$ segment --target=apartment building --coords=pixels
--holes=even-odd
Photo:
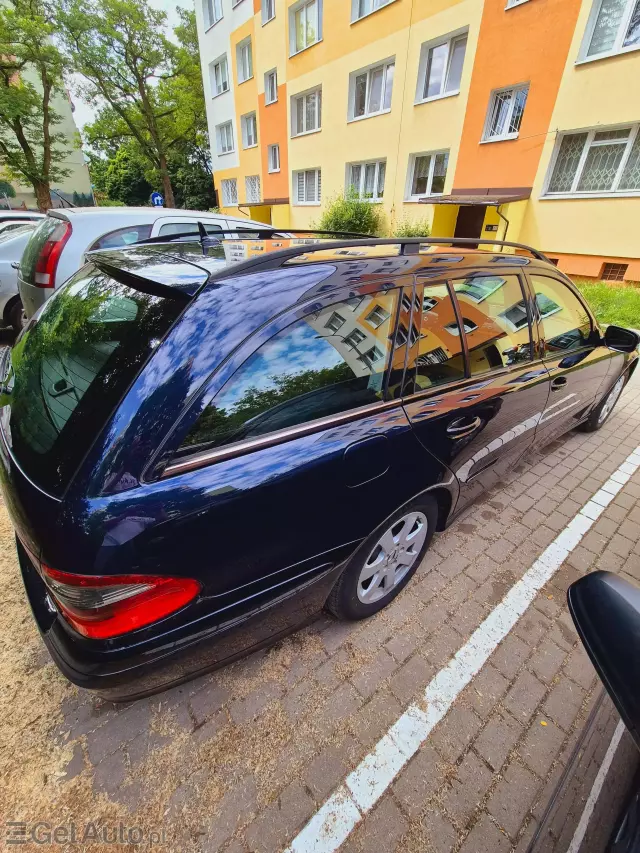
[[[432,235],[504,239],[535,244],[571,275],[640,282],[640,0],[195,0],[215,179],[221,205],[225,213],[243,213],[280,227],[308,227],[319,218],[323,204],[349,187],[382,210],[389,230],[402,220],[429,220]]]

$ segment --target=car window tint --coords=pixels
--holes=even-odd
[[[468,345],[470,373],[474,375],[493,369],[497,369],[531,360],[531,340],[525,300],[519,277],[515,275],[474,275],[453,282],[462,318]],[[459,335],[458,325],[455,321],[447,330],[452,335]]]
[[[158,233],[159,236],[169,236],[179,234],[199,234],[198,223],[188,221],[186,222],[180,222],[166,223],[160,226]],[[204,223],[207,234],[217,233],[223,230],[219,224]]]
[[[542,325],[545,342],[545,354],[576,349],[588,344],[592,329],[590,317],[585,307],[575,294],[562,282],[549,276],[539,275],[531,275],[531,282],[536,295],[536,301]]]
[[[90,246],[90,250],[101,249],[117,248],[125,245],[129,245],[149,238],[151,234],[151,224],[138,224],[115,230],[103,235]]]
[[[395,289],[364,297],[359,303],[350,300],[332,304],[295,322],[274,336],[249,357],[203,412],[184,440],[179,455],[237,442],[383,400],[383,379],[391,350],[391,337],[399,292]]]
[[[408,367],[409,371],[415,371],[415,391],[420,391],[428,388],[464,378],[464,360],[462,352],[462,344],[459,335],[451,334],[449,330],[452,324],[455,325],[455,310],[446,284],[417,286],[413,316],[418,335],[417,346],[412,347]],[[405,311],[408,306],[403,303],[399,327],[399,332],[405,321]],[[413,328],[410,334],[415,334]]]

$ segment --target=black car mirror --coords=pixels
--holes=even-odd
[[[639,749],[640,744],[640,588],[610,572],[596,571],[581,578],[570,586],[567,593],[569,609],[581,640],[599,676]]]
[[[640,342],[640,336],[635,332],[625,328],[613,325],[607,327],[604,336],[604,342],[607,347],[613,350],[624,352],[632,352],[636,350]]]

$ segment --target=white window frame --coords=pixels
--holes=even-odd
[[[360,14],[360,6],[361,0],[351,0],[351,25],[374,14],[381,9],[391,4],[395,0],[371,0],[371,9],[367,12]]]
[[[636,190],[629,189],[617,190],[637,137],[640,133],[640,122],[632,124],[627,123],[613,126],[600,126],[562,132],[558,134],[544,184],[542,198],[549,199],[573,198],[628,197],[635,197],[640,196],[640,189]],[[592,145],[598,146],[615,143],[615,140],[605,140],[598,142],[593,142],[596,133],[623,129],[630,129],[628,140],[621,140],[619,144],[625,144],[626,148],[614,179],[612,189],[607,191],[579,191],[577,187],[581,178],[589,151]],[[548,192],[564,137],[587,132],[587,137],[573,180],[571,190],[567,192]]]
[[[291,96],[291,138],[318,132],[322,131],[322,87],[319,86]],[[297,125],[297,100],[300,98],[306,98],[313,93],[317,94],[315,111],[318,124],[313,128],[300,130]],[[303,110],[304,121],[306,122],[307,111],[305,102]]]
[[[243,149],[253,148],[258,146],[258,141],[257,118],[256,110],[241,116],[242,144]]]
[[[269,105],[278,102],[277,68],[273,68],[266,72],[264,76],[265,105]],[[273,91],[275,96],[273,98],[269,97],[270,93],[270,81],[273,77]]]
[[[292,196],[295,200],[293,205],[300,206],[319,206],[321,203],[321,168],[305,169],[295,170],[292,174],[292,187],[293,191]],[[305,174],[305,197],[306,195],[306,175],[311,172],[315,173],[315,200],[308,201],[300,199],[298,195],[298,174]]]
[[[388,82],[388,69],[393,66],[393,78],[395,78],[395,56],[393,56],[359,69],[351,73],[349,80],[348,122],[364,120],[368,118],[392,112],[391,111],[391,104],[388,108],[383,106],[385,101]],[[383,74],[382,87],[380,95],[380,109],[376,111],[369,111],[368,106],[371,90],[371,74],[381,68],[383,69]],[[356,79],[365,74],[367,75],[365,98],[365,113],[361,116],[355,116]],[[392,78],[391,87],[393,92],[393,80]]]
[[[360,184],[357,190],[359,199],[373,203],[379,203],[383,201],[384,191],[382,195],[377,195],[378,186],[379,186],[380,167],[384,164],[385,170],[385,182],[386,180],[386,168],[387,162],[386,158],[381,158],[377,160],[358,161],[347,164],[346,171],[346,180],[345,187],[347,192],[353,185],[351,179],[352,167],[360,167]],[[370,198],[366,198],[364,194],[365,180],[365,166],[375,166],[374,182],[375,194]]]
[[[230,91],[230,84],[228,60],[226,54],[223,54],[209,64],[210,83],[212,94],[212,98],[215,98]],[[220,67],[220,76],[223,83],[226,79],[226,89],[223,88],[218,90],[216,79],[216,67]]]
[[[238,75],[238,84],[243,83],[253,78],[253,67],[252,44],[251,36],[240,41],[236,46],[236,56]],[[246,49],[247,51],[248,62],[246,63],[248,67],[246,69],[244,58]],[[245,69],[249,71],[248,76],[244,76]]]
[[[611,56],[634,51],[640,49],[640,44],[635,44],[624,47],[623,43],[628,31],[636,0],[627,0],[627,7],[622,17],[614,45],[610,50],[589,56],[588,50],[595,31],[603,0],[593,0],[593,3],[577,59],[576,64],[595,61]]]
[[[261,8],[262,24],[263,26],[275,18],[276,14],[276,0],[261,0]]]
[[[298,2],[289,7],[289,55],[292,57],[305,51],[322,41],[322,33],[323,13],[322,0],[300,0]],[[298,50],[296,43],[296,36],[295,17],[297,12],[303,9],[307,9],[315,1],[316,17],[316,40],[307,44],[305,36],[305,44]],[[305,11],[305,16],[309,13]]]
[[[468,46],[468,28],[463,28],[437,38],[429,40],[421,45],[421,50],[415,100],[414,104],[428,103],[435,100],[456,96],[460,94],[460,87],[454,90],[447,91],[445,87],[449,76],[451,64],[453,43],[465,36],[467,40],[461,75],[464,71],[464,63],[466,59],[466,50]],[[423,97],[426,84],[426,76],[430,51],[445,44],[448,48],[445,73],[443,79],[442,88],[439,94]]]
[[[505,8],[505,10],[508,10],[517,6],[519,6],[529,1],[530,0],[507,0]]]
[[[234,153],[235,149],[235,140],[232,120],[229,120],[216,126],[216,148],[218,156],[223,156],[229,154]],[[231,144],[231,148],[223,151],[223,132],[225,132],[227,128],[230,130]]]
[[[488,136],[490,126],[494,103],[497,96],[506,92],[512,92],[512,97],[510,107],[505,120],[505,126],[507,129],[510,125],[515,107],[517,94],[522,91],[527,91],[527,102],[530,85],[528,82],[511,86],[507,86],[492,90],[489,100],[480,144],[484,144],[517,139],[520,132],[520,127],[517,131],[504,133],[498,136]]]
[[[230,178],[228,179],[222,179],[221,182],[222,206],[225,207],[238,206],[238,199],[237,178]],[[232,183],[235,185],[235,192],[232,198],[230,200],[228,193],[228,189]]]
[[[272,174],[280,172],[280,149],[278,143],[268,145],[268,172]]]
[[[246,175],[245,178],[245,203],[248,205],[255,204],[259,204],[261,200],[261,186],[260,175]],[[253,179],[257,180],[258,194],[258,199],[249,199],[249,193],[248,191],[249,183],[247,183]]]
[[[423,198],[434,195],[439,196],[445,193],[433,193],[432,188],[437,155],[441,154],[450,155],[449,149],[438,149],[440,150],[412,153],[409,158],[409,162],[404,200],[407,202],[416,202]],[[413,181],[416,162],[419,157],[430,157],[427,191],[422,194],[412,194]],[[448,160],[447,163],[447,172],[449,165]]]
[[[209,0],[202,0],[202,4],[203,20],[205,31],[207,31],[216,24],[223,18],[223,9],[222,0],[210,0],[211,10],[211,18],[208,12]]]

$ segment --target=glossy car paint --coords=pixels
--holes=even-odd
[[[193,604],[153,625],[107,641],[86,640],[75,633],[53,607],[26,551],[19,547],[20,563],[34,614],[54,659],[72,681],[118,698],[140,695],[228,660],[294,628],[319,609],[349,556],[392,512],[427,489],[438,499],[441,528],[536,440],[536,425],[551,396],[549,372],[541,359],[405,399],[388,392],[386,401],[311,431],[293,432],[271,445],[241,449],[236,455],[180,471],[166,466],[205,404],[264,341],[296,319],[335,301],[380,290],[382,286],[414,289],[415,273],[423,274],[436,260],[428,255],[397,258],[386,265],[374,259],[284,265],[276,269],[218,273],[204,286],[146,364],[99,436],[60,501],[47,495],[25,477],[4,442],[0,440],[0,476],[13,523],[26,546],[52,567],[81,574],[153,573],[197,577],[203,592]],[[594,362],[612,366],[597,379],[600,387],[616,371],[634,366],[637,356],[614,354],[602,346],[595,348]],[[464,440],[447,438],[446,423],[462,414],[480,417],[481,426]],[[456,260],[455,274],[485,267],[487,255],[463,251]],[[533,312],[526,270],[548,266],[519,257],[517,269]],[[604,392],[603,388],[580,411],[584,420]],[[447,278],[447,266],[440,261],[437,275]],[[541,346],[534,322],[533,347]]]

